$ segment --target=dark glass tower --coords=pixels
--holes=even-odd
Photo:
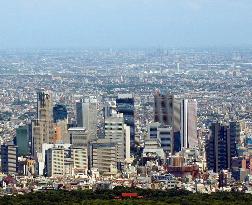
[[[134,148],[135,146],[135,129],[134,112],[134,100],[133,95],[129,94],[120,94],[116,100],[116,108],[118,113],[123,113],[124,121],[126,125],[130,126],[130,140],[131,148]],[[132,149],[130,150],[135,150],[133,149]]]
[[[54,122],[56,122],[67,119],[67,115],[68,115],[66,106],[61,104],[56,104],[53,108],[53,118]]]
[[[230,169],[232,157],[238,156],[237,155],[236,140],[238,136],[237,137],[239,126],[235,123],[230,123],[230,125],[224,125],[218,122],[216,122],[211,124],[210,131],[210,136],[206,143],[206,149],[207,165],[209,170],[213,170],[215,172],[219,172],[224,169]]]
[[[16,136],[14,142],[14,143],[18,148],[18,156],[24,156],[29,155],[30,151],[29,144],[29,139],[28,126],[19,126],[16,130]]]

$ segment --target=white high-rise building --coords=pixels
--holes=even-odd
[[[46,152],[46,163],[47,161],[46,170],[46,175],[50,177],[53,177],[64,176],[64,159],[65,155],[64,151],[65,151],[64,147],[55,147],[48,149]]]
[[[125,159],[129,159],[130,157],[130,127],[125,124],[124,121],[123,114],[117,114],[115,115],[106,119],[105,120],[105,139],[112,140],[110,141],[115,142],[118,144],[120,156],[120,161],[124,163]]]
[[[192,148],[198,145],[197,134],[197,101],[193,99],[183,99],[181,103],[181,126],[180,124],[181,129],[180,133],[181,139],[181,149],[184,148]]]

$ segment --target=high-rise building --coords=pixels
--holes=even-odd
[[[67,133],[68,127],[68,114],[66,106],[61,104],[56,104],[53,108],[53,117],[55,134],[54,143],[60,143],[58,142],[65,143],[69,143],[68,136],[68,131]]]
[[[154,96],[154,122],[158,122],[165,126],[171,126],[172,124],[172,115],[173,103],[172,105],[173,96],[168,94],[167,95],[163,95],[159,93],[156,93]]]
[[[127,126],[130,126],[130,139],[131,151],[133,151],[135,146],[135,122],[134,115],[135,111],[134,106],[134,99],[132,94],[119,94],[117,99],[116,100],[116,108],[118,113],[122,113],[124,118],[124,121]]]
[[[181,145],[181,149],[184,148],[192,148],[198,145],[197,132],[197,101],[195,100],[189,99],[191,100],[185,99],[183,99],[181,103],[181,115],[180,119],[181,119],[180,131],[181,141],[180,139]]]
[[[87,129],[89,134],[89,138],[92,139],[96,139],[97,137],[97,100],[94,98],[90,97],[90,98],[82,100],[81,101],[76,103],[76,109],[77,123],[77,127],[83,127]]]
[[[37,93],[37,119],[46,120],[51,120],[53,116],[52,104],[52,100],[51,96],[48,92],[44,92],[42,91]]]
[[[173,96],[172,105],[172,130],[173,134],[174,146],[173,148],[174,152],[178,152],[181,151],[181,99],[180,99],[175,96]]]
[[[53,141],[54,134],[53,121],[52,100],[50,95],[49,94],[49,93],[42,92],[38,92],[37,95],[37,119],[33,120],[32,123],[32,145],[33,149],[32,150],[33,154],[37,153],[42,151],[42,144],[45,143],[52,143]]]
[[[158,130],[157,134],[157,138],[160,140],[161,146],[166,154],[173,153],[173,148],[174,144],[172,129],[171,127],[159,127]]]
[[[35,157],[36,157],[36,164],[37,162],[36,169],[36,174],[39,175],[43,175],[47,174],[45,173],[47,164],[47,158],[46,154],[47,150],[54,148],[60,148],[66,150],[68,150],[69,149],[71,145],[69,144],[63,143],[65,144],[49,144],[45,143],[43,144],[42,145],[42,151],[41,153],[37,153]]]
[[[90,149],[91,157],[90,159],[91,163],[91,167],[94,168],[98,169],[99,172],[104,175],[108,174],[108,176],[111,172],[113,167],[114,168],[117,169],[118,165],[119,157],[118,144],[110,141],[111,140],[105,139],[98,139],[96,142],[92,143],[91,142]]]
[[[213,170],[215,172],[219,172],[224,169],[230,169],[231,167],[231,161],[233,156],[234,158],[237,154],[236,143],[236,128],[235,128],[233,123],[232,123],[228,125],[221,124],[220,122],[215,122],[211,124],[210,131],[210,135],[206,142],[206,151],[207,165],[209,170]],[[231,135],[231,129],[233,133]]]
[[[47,150],[46,151],[46,174],[49,178],[50,177],[64,176],[64,165],[65,151],[64,147],[59,147],[61,146],[57,147],[50,148]]]
[[[70,145],[71,143],[73,147],[84,147],[88,145],[86,144],[88,144],[90,140],[89,138],[88,131],[83,127],[73,127],[68,129],[69,137]]]
[[[76,115],[77,127],[84,127],[84,121],[85,111],[84,111],[86,107],[86,111],[87,109],[88,111],[87,104],[85,108],[85,104],[82,101],[81,99],[80,102],[76,102]]]
[[[66,120],[68,116],[67,109],[65,105],[60,104],[56,104],[53,108],[53,119],[54,123],[58,122],[59,121]]]
[[[119,148],[120,156],[120,161],[123,162],[124,162],[125,159],[129,159],[130,157],[130,127],[125,124],[124,121],[123,114],[117,114],[117,115],[109,117],[106,119],[105,120],[105,139],[111,140],[113,142],[117,143]]]
[[[19,126],[16,130],[16,134],[14,142],[16,143],[14,143],[18,148],[18,156],[26,156],[30,154],[29,141],[28,126]]]
[[[56,143],[70,143],[69,138],[68,130],[68,126],[67,119],[59,121],[55,123],[54,124],[54,132],[55,130],[53,142]]]
[[[180,99],[178,96],[169,94],[165,95],[158,93],[154,95],[154,121],[160,123],[164,127],[172,127],[173,152],[181,151],[183,147],[184,148],[189,148],[193,147],[197,145],[197,104],[196,100],[190,99]]]
[[[155,123],[150,123],[148,126],[148,140],[151,139],[158,139],[160,143],[161,146],[166,154],[173,153],[173,148],[174,144],[172,128],[171,126],[163,126],[159,123],[157,122],[153,122]]]
[[[78,173],[85,174],[86,174],[88,169],[88,146],[84,146],[86,147],[71,147],[70,150],[71,154],[71,158],[73,162],[73,168],[74,174],[80,174]]]
[[[1,164],[2,172],[6,174],[16,174],[18,171],[18,151],[17,146],[9,144],[5,144],[1,145]]]

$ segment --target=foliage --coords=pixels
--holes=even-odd
[[[174,189],[166,191],[152,190],[147,190],[132,188],[117,187],[113,190],[93,191],[89,190],[81,191],[82,190],[74,191],[67,191],[61,190],[55,191],[39,192],[31,193],[23,195],[11,196],[3,196],[0,201],[0,205],[25,205],[23,204],[35,205],[39,204],[44,205],[59,205],[63,204],[84,205],[133,205],[137,204],[150,205],[150,204],[161,205],[167,204],[174,205],[192,205],[196,204],[203,205],[221,205],[226,204],[235,205],[233,204],[239,205],[252,204],[252,195],[243,193],[235,192],[220,192],[209,194],[194,194],[190,192],[181,190],[176,190]],[[145,197],[142,199],[138,199],[116,200],[113,199],[114,196],[118,196],[123,192],[137,192],[139,195]]]

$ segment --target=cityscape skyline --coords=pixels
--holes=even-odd
[[[252,0],[48,0],[18,0],[8,1],[0,0],[0,186],[0,204],[147,204],[237,204],[249,204],[252,199],[252,24]]]

